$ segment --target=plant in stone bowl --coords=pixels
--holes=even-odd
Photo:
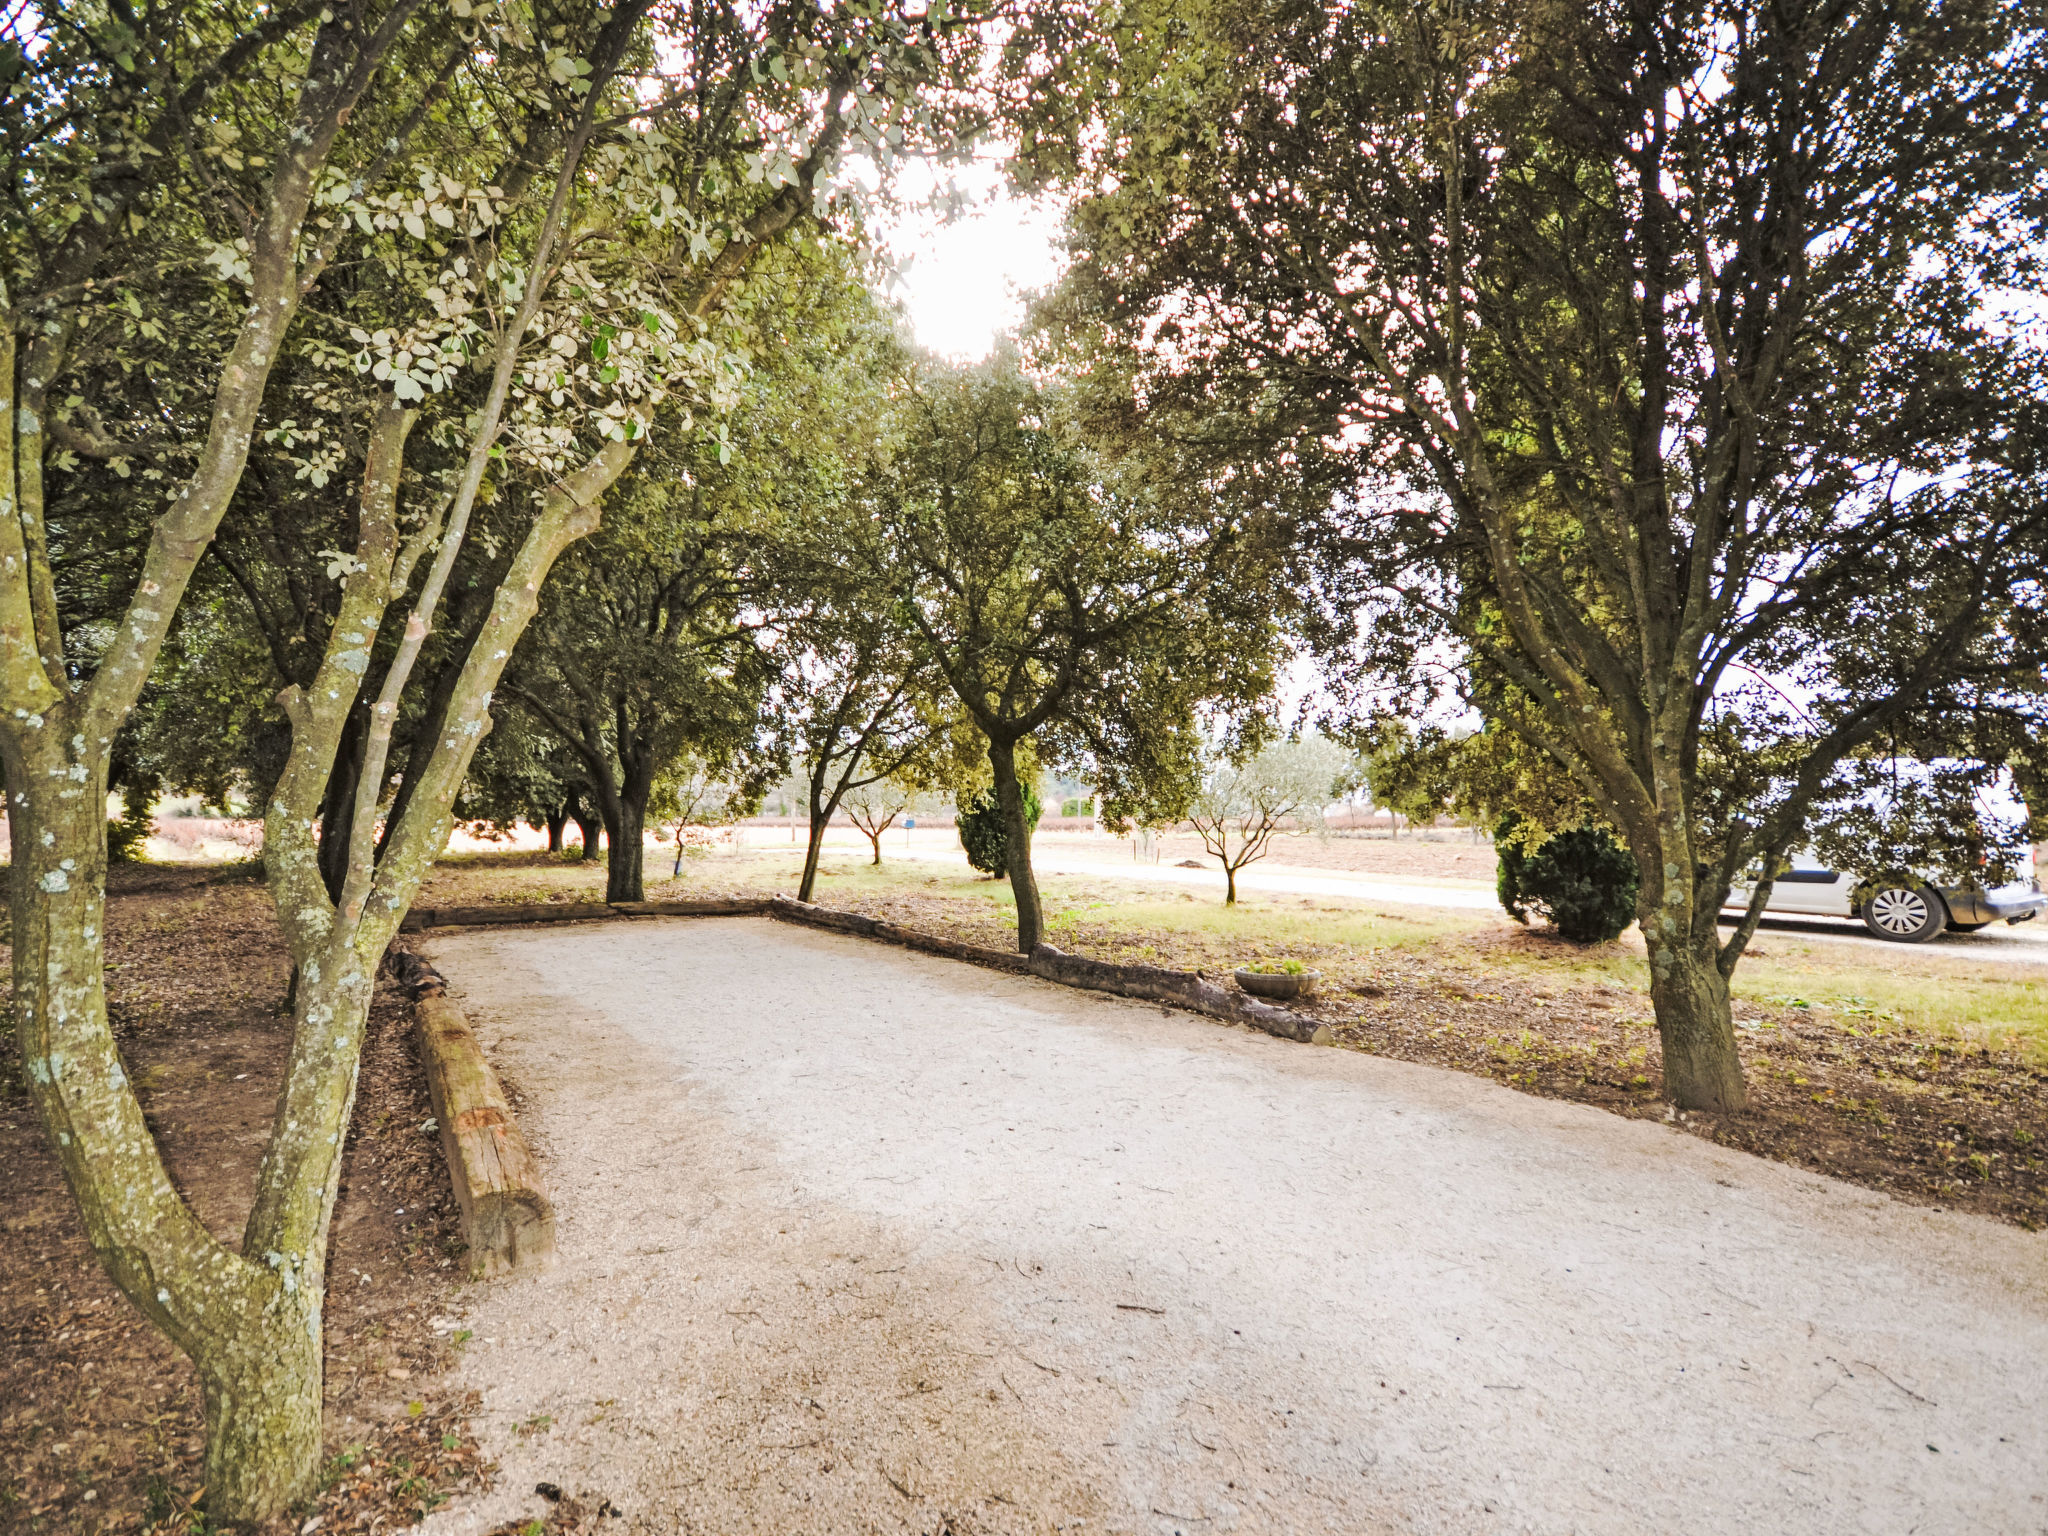
[[[1234,975],[1240,988],[1254,996],[1278,1000],[1302,999],[1312,995],[1321,974],[1298,960],[1289,959],[1284,961],[1257,961],[1236,969]]]

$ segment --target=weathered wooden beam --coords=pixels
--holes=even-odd
[[[1304,1043],[1323,1044],[1330,1040],[1327,1026],[1312,1018],[1253,998],[1191,973],[1142,964],[1114,964],[1070,954],[1043,942],[1031,953],[1028,968],[1031,974],[1060,984],[1173,1004],[1193,1011],[1254,1027],[1272,1035]]]
[[[462,1011],[434,985],[418,989],[416,1011],[419,1042],[442,1146],[461,1213],[472,1275],[495,1276],[533,1267],[548,1261],[554,1250],[554,1214],[537,1162],[517,1124],[503,1090]]]

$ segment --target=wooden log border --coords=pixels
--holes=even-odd
[[[557,903],[415,910],[405,921],[407,932],[446,927],[583,921],[616,917],[761,915],[888,943],[944,957],[1036,977],[1065,986],[1164,1003],[1303,1043],[1326,1044],[1330,1038],[1327,1026],[1312,1018],[1260,1000],[1192,973],[1153,966],[1113,964],[1070,954],[1043,943],[1030,956],[957,941],[863,914],[832,909],[778,895],[766,898],[736,898],[630,903]]]
[[[1040,943],[1029,956],[1028,968],[1031,975],[1066,985],[1171,1004],[1195,1012],[1251,1026],[1278,1037],[1313,1044],[1328,1044],[1331,1038],[1328,1027],[1313,1018],[1252,998],[1193,973],[1140,964],[1114,964],[1068,954],[1052,945]]]
[[[445,995],[446,981],[422,956],[396,948],[389,952],[388,967],[413,998],[420,1049],[441,1144],[460,1211],[472,1277],[499,1276],[543,1265],[555,1253],[554,1210],[543,1184],[538,1164],[515,1120],[501,1085],[462,1011]]]

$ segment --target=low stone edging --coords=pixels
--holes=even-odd
[[[782,920],[873,939],[937,955],[1022,974],[1029,969],[1027,958],[1018,951],[994,949],[933,935],[886,920],[800,902],[791,898],[779,896],[768,899],[767,914]]]
[[[626,916],[722,916],[761,915],[769,911],[769,898],[716,898],[712,899],[651,902],[498,904],[478,907],[414,908],[401,923],[401,932],[419,932],[443,926],[485,926],[545,922],[568,922]]]
[[[1069,954],[1043,942],[1028,957],[1030,974],[1065,985],[1166,1003],[1229,1021],[1245,1024],[1278,1037],[1313,1044],[1327,1044],[1331,1038],[1327,1026],[1314,1019],[1249,997],[1192,973],[1141,964],[1121,965]]]
[[[472,1275],[495,1276],[538,1266],[554,1254],[554,1212],[535,1159],[516,1122],[501,1085],[461,1010],[445,994],[446,980],[421,956],[396,948],[388,954],[388,967],[413,997],[421,1053],[440,1140],[461,1214]]]

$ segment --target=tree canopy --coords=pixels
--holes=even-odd
[[[193,1358],[206,1391],[208,1514],[221,1521],[267,1520],[311,1485],[320,1455],[321,1315],[327,1233],[370,990],[383,952],[446,837],[498,683],[558,558],[599,525],[602,503],[654,437],[719,439],[779,272],[860,222],[833,182],[850,147],[887,162],[901,145],[947,151],[973,122],[974,18],[869,7],[461,4],[340,0],[305,6],[44,7],[11,13],[1,124],[12,174],[0,224],[0,688],[0,750],[9,794],[16,1005],[29,1082],[104,1265],[137,1307]],[[121,1067],[105,1014],[102,913],[108,776],[174,628],[184,656],[166,685],[222,680],[265,811],[265,873],[296,973],[292,1054],[241,1244],[217,1241],[173,1186]],[[274,669],[265,705],[243,666],[253,649]]]
[[[1164,431],[1229,410],[1212,452],[1293,475],[1331,510],[1315,526],[1321,649],[1353,716],[1450,686],[1561,765],[1636,854],[1668,1090],[1686,1107],[1733,1110],[1744,1103],[1726,991],[1780,858],[1857,753],[1915,715],[2039,717],[2048,632],[2039,580],[2048,525],[2040,455],[2042,351],[2003,296],[2039,287],[2048,37],[2039,6],[1991,0],[1750,6],[1719,0],[1579,8],[1526,3],[1405,7],[1143,1],[1051,11],[1011,43],[1014,68],[1066,67],[1068,91],[1032,97],[1022,120],[1035,174],[1076,185],[1073,276],[1046,316],[1073,356],[1123,358]],[[1735,873],[1759,858],[1768,867],[1745,920],[1723,941],[1716,924]]]
[[[1099,787],[1106,822],[1179,817],[1196,791],[1203,716],[1256,718],[1270,693],[1281,633],[1277,542],[1262,508],[1234,505],[1215,488],[1174,480],[1155,460],[1089,428],[1079,400],[1027,377],[1013,356],[962,373],[928,369],[904,388],[886,444],[861,489],[886,563],[875,572],[981,740],[1011,840],[1006,864],[1017,903],[1019,948],[1029,953],[1042,930],[1019,767],[1019,748],[1030,742],[1040,763],[1081,775]]]

